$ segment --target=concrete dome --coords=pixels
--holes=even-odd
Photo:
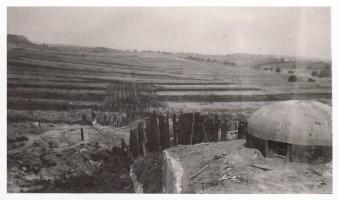
[[[253,136],[265,140],[269,140],[299,145],[324,146],[332,146],[332,130],[331,107],[322,103],[311,101],[307,101],[291,100],[272,104],[264,107],[254,112],[248,120],[248,133]]]

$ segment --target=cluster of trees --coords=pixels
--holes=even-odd
[[[311,76],[313,77],[317,77],[321,78],[326,77],[331,77],[332,73],[331,69],[331,65],[327,64],[326,64],[324,68],[318,73],[319,72],[315,70],[311,72]]]
[[[311,78],[308,78],[308,82],[315,82],[315,79]]]
[[[139,53],[139,52],[144,53],[148,52],[146,53],[157,53],[161,54],[159,53],[164,54],[174,54],[176,53],[165,51],[160,51],[146,50],[142,50],[135,49],[131,50],[124,50],[127,52]]]
[[[8,34],[7,37],[8,42],[19,43],[27,44],[31,44],[31,43],[24,35]]]
[[[286,58],[273,58],[273,63],[283,63],[288,62],[284,59]]]
[[[201,57],[189,56],[185,58],[187,59],[197,61],[208,62],[221,63],[225,65],[230,65],[235,66],[236,64],[235,62],[225,61],[221,62],[223,61],[218,61],[217,59],[207,58],[206,59]]]
[[[212,62],[210,61],[215,62],[210,59],[208,57],[206,60],[203,58],[201,57],[189,56],[185,58],[187,59],[197,61],[201,61]]]
[[[295,75],[291,75],[290,77],[289,75],[288,82],[296,82],[297,80],[297,76]]]
[[[226,65],[230,65],[235,66],[237,64],[234,62],[224,61],[223,64]]]
[[[319,78],[324,77],[331,77],[332,74],[331,67],[329,64],[326,64],[324,68],[324,69],[319,72],[318,77],[321,77]]]
[[[282,72],[281,71],[281,70],[278,66],[277,69],[276,67],[274,71],[278,73]],[[273,69],[271,66],[270,68],[267,67],[263,69],[267,71],[268,70],[273,71]]]

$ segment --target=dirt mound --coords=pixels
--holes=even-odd
[[[131,192],[132,188],[130,183],[129,172],[129,161],[127,157],[127,152],[121,150],[121,138],[128,142],[129,128],[127,127],[113,129],[109,127],[97,125],[95,126],[88,126],[60,124],[52,126],[54,127],[45,131],[39,135],[26,135],[27,139],[23,140],[24,144],[8,151],[7,165],[8,169],[8,192],[32,192],[32,191],[45,192]],[[105,179],[107,181],[111,179],[121,180],[121,184],[117,181],[112,181],[115,183],[106,184],[110,187],[99,184],[93,184]],[[86,183],[90,185],[82,187],[76,182]],[[81,128],[83,129],[84,135],[84,140],[81,139]],[[109,172],[115,170],[114,174]]]

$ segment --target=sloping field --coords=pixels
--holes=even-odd
[[[321,68],[325,63],[319,62],[296,62],[292,60],[285,62],[275,57],[240,54],[221,56],[201,56],[202,60],[189,59],[189,54],[179,54],[155,52],[136,52],[115,50],[104,48],[97,48],[77,47],[58,45],[41,45],[14,43],[8,42],[8,49],[8,104],[11,109],[26,109],[22,104],[29,104],[29,107],[42,107],[54,109],[61,109],[70,103],[80,108],[88,108],[92,105],[98,105],[106,100],[108,86],[117,82],[133,82],[136,88],[146,88],[146,92],[159,96],[158,100],[163,101],[219,102],[256,101],[272,101],[294,99],[331,99],[331,81],[316,78],[313,82],[308,82],[307,74],[311,74],[312,70]],[[297,72],[304,69],[304,75],[298,78],[298,82],[289,82],[287,78],[291,75],[286,70],[296,68]],[[273,69],[279,67],[283,70],[278,73],[273,70],[259,70],[268,66]],[[302,65],[302,69],[297,67]]]

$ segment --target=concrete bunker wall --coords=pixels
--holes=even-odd
[[[289,161],[304,162],[310,163],[315,162],[328,162],[332,160],[332,146],[314,146],[300,145],[292,144],[284,143],[285,144],[287,148],[290,148],[290,154],[289,156],[287,151],[286,154],[288,160],[289,158]],[[266,157],[268,157],[272,156],[273,148],[275,144],[283,144],[280,142],[270,141],[261,139],[250,134],[248,134],[246,138],[246,147],[259,149],[258,150]]]
[[[265,149],[266,141],[262,139],[256,137],[249,134],[248,133],[246,137],[246,141],[245,145],[246,147],[258,149],[262,154],[262,155],[267,156],[265,153]]]
[[[332,146],[312,146],[296,145],[292,145],[292,150],[291,155],[292,161],[305,162],[330,162],[332,159]]]
[[[165,150],[163,151],[162,170],[162,187],[163,193],[181,193],[182,191],[182,185],[183,169],[179,161],[172,156],[169,151]]]

